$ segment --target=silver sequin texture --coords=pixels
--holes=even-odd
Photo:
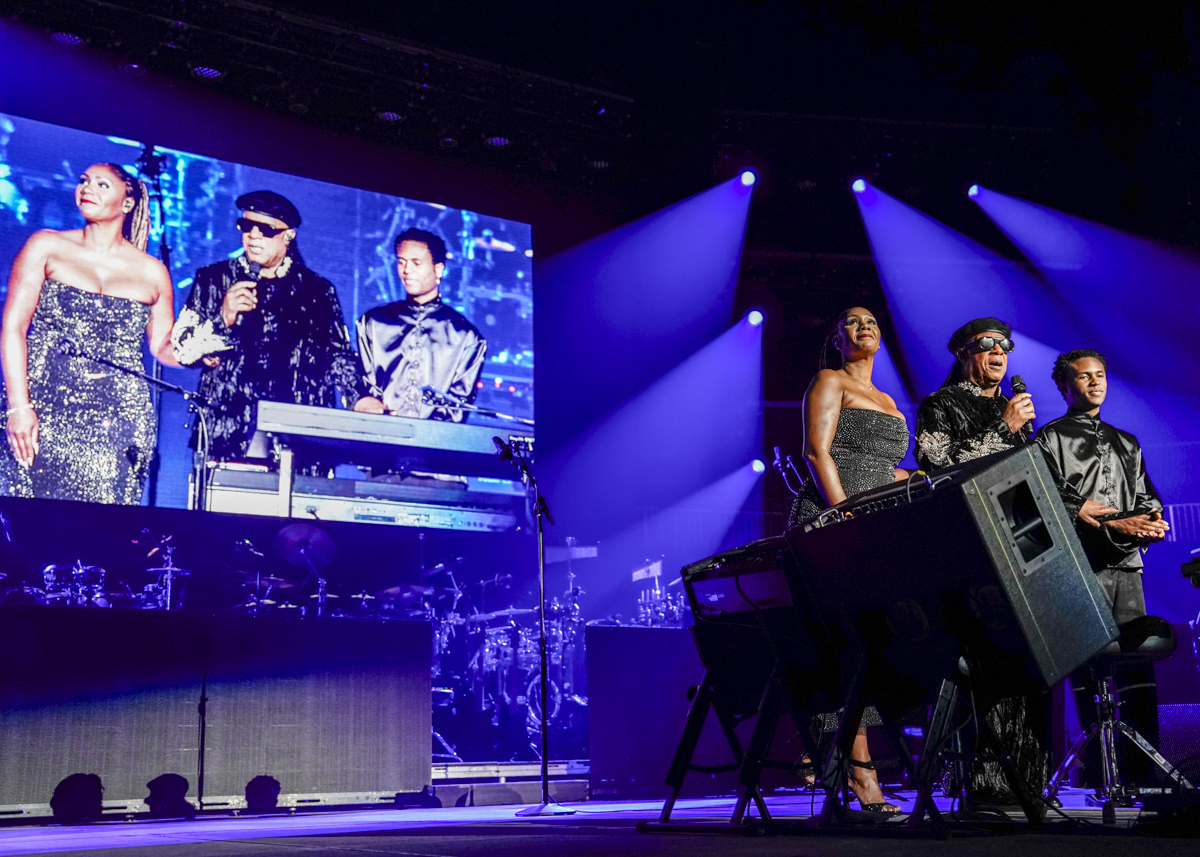
[[[907,451],[909,440],[907,425],[904,418],[872,410],[843,408],[839,413],[839,417],[829,451],[835,463],[843,490],[849,496],[894,482],[894,469]],[[811,478],[806,479],[804,489],[793,505],[789,526],[794,526],[815,515],[823,508],[824,504]]]
[[[45,280],[27,337],[30,398],[39,419],[39,451],[30,470],[18,465],[7,442],[0,453],[0,494],[121,504],[139,504],[155,442],[156,424],[147,383],[73,351],[99,356],[132,370],[143,371],[142,343],[151,307],[135,300],[86,292],[49,278]]]

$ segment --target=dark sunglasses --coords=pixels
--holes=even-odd
[[[1015,344],[1011,339],[988,336],[984,336],[965,345],[965,350],[969,353],[980,353],[989,352],[998,344],[1002,350],[1007,353],[1013,351]]]
[[[237,221],[237,228],[244,233],[249,233],[256,227],[265,238],[272,238],[289,229],[287,226],[276,228],[262,222],[245,218],[239,218]]]

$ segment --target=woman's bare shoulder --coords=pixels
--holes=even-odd
[[[813,378],[808,388],[808,395],[815,394],[830,394],[836,390],[840,391],[844,389],[846,377],[844,373],[831,369],[820,369]]]
[[[26,242],[25,247],[26,251],[58,252],[67,251],[80,246],[80,237],[83,230],[71,230],[63,231],[48,229],[42,229],[32,234]]]

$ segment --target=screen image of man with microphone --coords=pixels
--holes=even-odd
[[[397,236],[394,243],[398,276],[406,291],[405,299],[370,309],[357,323],[358,342],[364,382],[371,395],[355,408],[368,412],[412,418],[463,422],[467,412],[455,404],[472,404],[478,391],[477,383],[485,363],[487,343],[480,331],[465,317],[442,300],[440,288],[446,269],[447,248],[442,237],[421,229],[408,229]],[[426,393],[437,394],[432,401]]]
[[[198,392],[215,405],[208,417],[211,459],[222,461],[267,457],[265,438],[255,436],[255,406],[261,400],[325,407],[354,406],[365,394],[334,286],[306,266],[295,243],[302,216],[289,199],[266,189],[243,194],[235,202],[242,215],[236,220],[244,253],[230,259],[200,268],[171,335],[177,358],[182,365],[202,367]]]

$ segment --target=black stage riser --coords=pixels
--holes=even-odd
[[[701,684],[705,672],[691,633],[685,629],[595,626],[587,628],[587,653],[590,693],[589,700],[590,782],[592,799],[661,798],[669,791],[663,781],[688,711],[687,688]],[[730,749],[715,718],[708,719],[694,757],[696,764],[717,765],[732,762]],[[729,793],[737,785],[735,772],[711,774],[692,772],[684,783],[682,795],[699,796]],[[777,757],[798,760],[803,753],[793,723],[787,719],[778,730],[774,751]],[[766,771],[761,782],[764,788],[797,785],[796,775],[780,771]]]
[[[6,606],[0,614],[0,807],[47,803],[57,783],[72,772],[97,773],[103,779],[106,800],[138,802],[147,795],[146,782],[163,773],[180,773],[190,781],[189,799],[195,804],[198,784],[198,709],[203,681],[208,680],[205,803],[240,800],[251,777],[270,774],[280,781],[284,799],[334,795],[363,796],[418,790],[430,783],[430,631],[428,623],[215,615],[201,613]]]
[[[964,639],[996,689],[1018,690],[1023,683],[1051,687],[1117,636],[1109,607],[1089,565],[1037,446],[1030,445],[1008,454],[974,462],[926,497],[807,532],[795,529],[787,536],[818,603],[851,640],[859,634],[873,647],[881,647],[892,678],[901,683],[909,679],[924,689],[923,698],[949,675]],[[1024,544],[1025,555],[1012,538],[1013,530],[1036,514],[1043,524]]]

